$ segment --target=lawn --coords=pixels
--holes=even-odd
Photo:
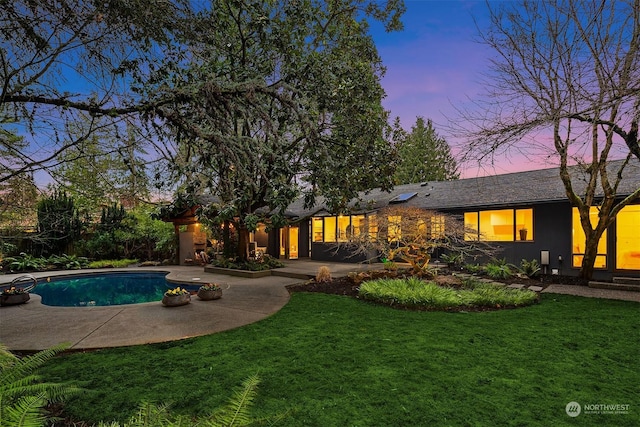
[[[640,375],[638,303],[543,294],[540,304],[514,310],[462,313],[401,311],[340,296],[297,292],[280,312],[263,321],[236,330],[178,342],[71,354],[56,358],[43,369],[46,380],[79,380],[89,392],[68,403],[67,411],[80,421],[125,420],[142,400],[172,403],[176,413],[203,414],[227,401],[231,390],[256,371],[262,380],[253,414],[264,415],[290,408],[294,411],[282,426],[534,426],[591,425],[640,426]],[[583,404],[629,404],[629,414],[584,414],[572,419],[564,411],[571,400]]]

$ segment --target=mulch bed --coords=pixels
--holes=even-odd
[[[330,281],[318,282],[312,279],[304,283],[289,285],[286,287],[290,294],[297,292],[304,292],[321,293],[346,296],[353,298],[360,299],[359,294],[359,285],[355,284],[353,280],[347,277],[332,278]],[[551,284],[587,285],[587,281],[576,277],[553,275],[542,275],[535,279],[515,277],[501,282],[508,285],[516,283],[528,286],[538,286],[545,288]],[[445,308],[421,307],[393,305],[394,308],[411,310],[430,311],[436,310],[441,311],[491,311],[495,310],[519,308],[514,306],[486,306],[470,307],[468,306]],[[450,271],[441,271],[438,275],[431,279],[444,286],[455,287],[461,284],[460,279],[452,275]],[[406,273],[400,273],[399,277],[407,277]]]

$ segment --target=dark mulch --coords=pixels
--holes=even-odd
[[[350,277],[340,277],[338,278],[333,278],[329,281],[319,282],[312,280],[303,283],[286,286],[289,293],[302,292],[310,292],[341,295],[359,299],[359,284],[354,282]],[[515,277],[501,281],[507,285],[516,283],[528,286],[538,286],[545,288],[551,284],[587,285],[587,281],[576,277],[556,275],[541,275],[535,278],[525,278]],[[441,270],[438,275],[430,279],[444,286],[456,287],[460,285],[461,281],[448,270]],[[514,306],[484,306],[472,307],[466,306],[464,307],[438,308],[434,310],[455,311],[488,311],[518,308]],[[407,307],[395,305],[394,308],[414,310],[433,310],[433,308],[427,307]],[[387,276],[387,273],[381,272],[372,272],[373,278]],[[401,272],[396,275],[399,277],[407,277],[411,273],[405,272]]]
[[[345,277],[340,278],[335,278],[330,281],[324,282],[317,282],[314,280],[305,283],[289,285],[288,284],[287,289],[290,293],[299,292],[311,292],[342,295],[358,298],[358,285],[353,284],[353,282]]]
[[[358,298],[358,293],[359,285],[354,283],[352,280],[346,277],[338,277],[326,282],[318,282],[311,280],[305,283],[295,284],[287,286],[289,293],[300,292],[312,292],[341,295]],[[585,286],[589,283],[585,280],[577,277],[556,275],[541,275],[533,279],[515,277],[501,282],[508,284],[518,283],[527,286],[539,286],[545,288],[551,284],[561,284]],[[442,271],[435,277],[435,281],[443,285],[454,286],[458,283],[449,271]],[[400,276],[404,276],[401,272]]]

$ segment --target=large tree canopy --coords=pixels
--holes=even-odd
[[[381,105],[384,92],[379,82],[384,70],[368,29],[367,19],[378,19],[390,30],[401,27],[398,18],[404,6],[394,0],[385,4],[367,0],[260,2],[220,0],[201,10],[190,31],[192,38],[167,56],[167,60],[147,81],[140,81],[139,90],[157,106],[152,115],[161,119],[150,122],[166,144],[163,151],[170,162],[170,170],[188,180],[183,184],[188,191],[211,193],[220,200],[213,208],[220,220],[233,220],[240,233],[241,255],[247,254],[242,235],[255,228],[258,221],[283,222],[286,207],[303,191],[308,205],[321,193],[333,210],[340,210],[361,190],[376,187],[390,188],[391,184],[392,149],[383,136],[388,116]],[[186,63],[187,70],[175,71]],[[160,102],[172,97],[173,103]]]
[[[480,108],[464,112],[465,122],[473,127],[466,129],[469,143],[466,153],[469,158],[486,159],[515,147],[560,165],[560,176],[571,204],[578,208],[586,239],[581,275],[587,278],[592,277],[599,239],[621,209],[640,195],[640,189],[630,194],[617,194],[620,181],[630,172],[624,170],[635,155],[640,160],[637,130],[640,117],[640,0],[610,2],[582,0],[504,2],[491,11],[491,28],[482,35],[482,41],[492,48],[495,54],[487,83],[487,94]],[[581,191],[566,167],[574,163],[583,166],[588,184]],[[619,169],[612,171],[607,166],[610,159],[626,158]],[[593,206],[599,210],[597,223],[591,224],[590,211]]]
[[[28,171],[45,170],[59,162],[59,155],[83,140],[98,129],[118,125],[114,120],[92,120],[82,134],[69,133],[68,124],[79,120],[80,116],[124,119],[126,114],[146,109],[146,101],[128,90],[133,75],[146,72],[163,52],[163,47],[175,41],[175,35],[191,14],[188,0],[107,1],[83,0],[13,0],[0,2],[0,155],[0,183]],[[18,145],[8,136],[12,133],[18,133],[25,137],[26,144]]]

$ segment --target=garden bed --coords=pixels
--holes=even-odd
[[[341,295],[364,300],[360,293],[360,282],[352,277],[339,277],[327,281],[319,282],[315,280],[311,280],[304,283],[286,286],[289,292],[312,292]],[[401,304],[388,301],[373,301],[400,309],[430,311],[486,311],[522,307],[518,305],[505,305],[501,304],[481,305],[461,305],[448,307],[425,306],[409,304]],[[441,286],[456,289],[463,289],[463,281],[455,275],[443,270],[430,280]],[[535,279],[515,277],[502,282],[506,285],[513,284],[521,284],[526,287],[535,285],[544,288],[553,282],[548,277]],[[404,271],[392,272],[376,271],[367,273],[372,279],[383,277],[394,277],[407,278],[412,275],[408,272]],[[552,277],[562,279],[561,275]]]

